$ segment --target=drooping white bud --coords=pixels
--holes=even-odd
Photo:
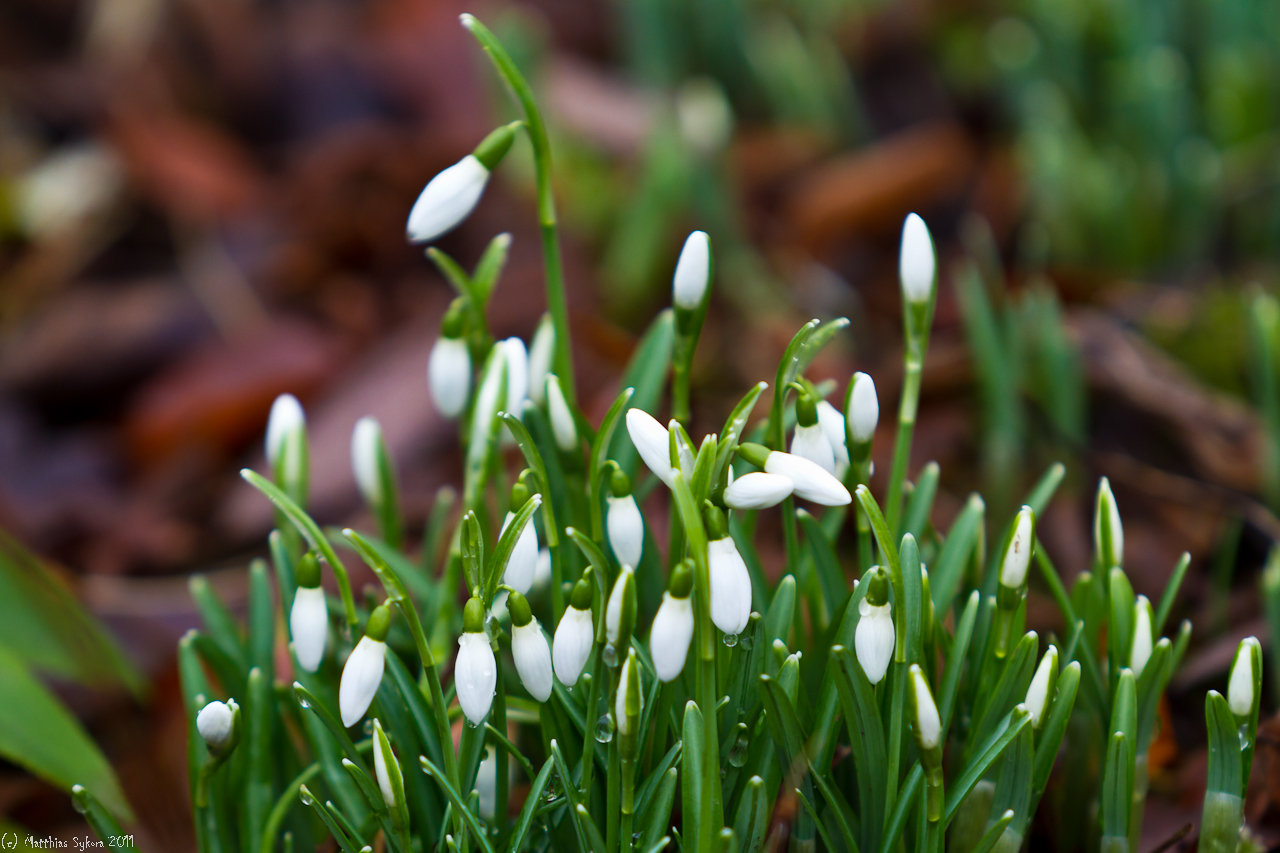
[[[855,633],[855,649],[858,661],[871,684],[876,685],[884,678],[895,648],[895,628],[891,612],[891,604],[887,602],[878,606],[872,604],[864,598],[859,603],[860,618]]]
[[[846,421],[855,441],[861,443],[869,441],[873,438],[878,423],[879,407],[875,384],[871,376],[859,371],[853,378],[853,388],[850,394],[846,416]]]
[[[590,608],[580,609],[570,606],[565,609],[555,633],[553,644],[553,660],[556,676],[566,687],[572,687],[577,681],[591,654],[594,638],[594,628]]]
[[[834,452],[820,423],[815,423],[810,426],[797,425],[794,431],[790,452],[794,456],[809,460],[831,474],[835,474],[835,457]]]
[[[553,667],[550,647],[537,621],[533,620],[524,626],[512,626],[512,655],[522,683],[533,698],[539,702],[546,702],[552,692],[553,684]]]
[[[1138,595],[1134,605],[1133,639],[1131,644],[1130,665],[1136,679],[1140,677],[1152,654],[1154,645],[1151,604],[1145,595]]]
[[[751,579],[747,567],[731,537],[726,537],[709,542],[708,553],[710,581],[710,606],[712,622],[727,635],[739,635],[746,626],[750,618],[752,599]]]
[[[1045,710],[1048,705],[1050,697],[1049,692],[1056,674],[1058,665],[1058,651],[1055,645],[1050,645],[1042,658],[1030,684],[1026,695],[1025,704],[1031,716],[1032,727],[1038,729],[1041,724]]]
[[[575,421],[557,376],[553,373],[546,376],[546,400],[554,439],[560,450],[570,454],[578,448],[578,435]]]
[[[466,408],[472,379],[472,364],[469,350],[465,341],[458,338],[439,337],[433,346],[428,361],[428,386],[433,403],[438,411],[447,418],[456,419]]]
[[[764,469],[766,473],[784,476],[792,481],[794,494],[798,497],[826,506],[839,506],[848,505],[851,501],[851,497],[846,487],[830,473],[810,460],[784,452],[774,451],[769,454],[765,461]]]
[[[644,523],[642,515],[633,495],[629,494],[624,497],[607,496],[607,506],[606,525],[609,543],[620,565],[639,566],[643,554],[644,536]]]
[[[673,481],[673,470],[670,460],[669,443],[670,439],[668,430],[646,412],[636,408],[628,409],[626,420],[629,435],[640,457],[655,475],[669,487]]]
[[[911,212],[904,222],[901,241],[899,272],[903,293],[906,299],[911,302],[920,303],[928,300],[932,292],[936,266],[936,262],[932,240],[928,229],[922,218]]]
[[[850,461],[846,439],[846,425],[844,416],[829,401],[821,400],[816,405],[818,422],[834,456],[834,475],[842,481],[850,466]]]
[[[790,478],[781,475],[762,472],[750,472],[731,481],[724,491],[724,500],[727,507],[740,510],[757,510],[775,506],[792,493],[794,485]]]
[[[1254,657],[1260,654],[1260,645],[1255,637],[1249,637],[1241,642],[1230,672],[1228,691],[1228,705],[1235,716],[1243,718],[1252,716],[1257,696],[1257,684],[1255,680],[1255,667],[1259,666]]]
[[[673,279],[673,304],[679,308],[691,311],[696,309],[700,306],[709,283],[711,258],[709,237],[704,231],[694,231],[688,236],[678,260]]]
[[[196,724],[198,732],[210,749],[217,751],[223,749],[230,743],[234,733],[234,714],[232,706],[220,701],[213,701],[204,706],[197,715]]]
[[[551,372],[554,358],[555,338],[554,325],[550,314],[544,314],[536,330],[531,342],[528,355],[529,375],[529,397],[541,406],[545,401],[545,384],[547,375]]]
[[[305,416],[299,401],[291,394],[281,394],[275,399],[269,415],[265,442],[265,454],[270,467],[274,470],[278,464],[287,436],[296,430],[305,429]]]
[[[488,636],[482,632],[465,632],[458,638],[459,650],[456,660],[454,678],[457,697],[464,714],[472,724],[478,726],[483,723],[490,710],[495,693],[497,672],[496,661]]]
[[[299,665],[308,672],[316,672],[323,660],[329,629],[329,621],[326,599],[323,589],[319,587],[310,588],[298,586],[290,612],[290,628],[294,652]]]
[[[475,155],[471,154],[436,175],[425,187],[411,209],[406,228],[406,236],[411,243],[430,242],[451,230],[468,217],[482,197],[490,172]]]
[[[934,749],[940,745],[941,735],[941,723],[939,713],[926,679],[919,665],[913,664],[909,671],[910,688],[913,692],[915,713],[913,724],[920,747],[926,750]]]
[[[1000,578],[1000,582],[1003,586],[1014,589],[1020,588],[1024,583],[1029,566],[1034,542],[1034,513],[1030,508],[1024,506],[1015,520],[1012,536],[1002,561]]]
[[[355,725],[364,715],[376,694],[384,672],[386,647],[385,642],[376,640],[367,635],[361,638],[345,664],[340,682],[339,703],[343,725],[347,727]]]
[[[679,677],[684,668],[694,629],[694,616],[690,598],[677,598],[667,591],[653,621],[650,636],[650,651],[655,671],[662,682],[669,682]]]
[[[351,456],[353,473],[360,492],[366,503],[375,506],[381,503],[384,491],[379,449],[383,441],[382,431],[379,422],[371,416],[364,416],[357,421],[353,430],[351,442]]]
[[[535,526],[531,515],[513,548],[503,575],[503,583],[523,594],[528,594],[533,585],[539,556],[539,542]],[[506,529],[514,517],[514,513],[508,512],[503,522],[502,531]]]

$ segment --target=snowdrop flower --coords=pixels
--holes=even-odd
[[[224,753],[233,748],[238,740],[238,724],[239,708],[233,699],[226,702],[214,701],[207,704],[198,712],[196,721],[197,731],[206,743],[210,751],[216,755]]]
[[[569,605],[565,610],[557,627],[553,642],[553,661],[556,677],[567,687],[572,687],[577,681],[590,655],[594,640],[594,630],[591,607],[592,591],[590,576],[586,574],[576,583],[570,597]]]
[[[708,235],[702,231],[694,231],[688,236],[678,260],[673,279],[673,303],[677,308],[687,311],[695,311],[701,306],[710,280],[711,272],[711,249]]]
[[[756,510],[775,506],[792,493],[794,485],[788,477],[760,472],[752,472],[731,480],[724,492],[724,502],[730,509],[749,510]]]
[[[468,721],[476,727],[483,723],[490,710],[495,692],[497,673],[496,660],[489,638],[484,629],[484,607],[479,598],[470,598],[464,609],[464,623],[463,632],[458,641],[459,650],[455,663],[454,682],[459,703]]]
[[[453,419],[459,417],[464,410],[469,396],[472,370],[470,353],[466,343],[461,338],[440,336],[432,348],[428,362],[428,386],[434,406],[445,418]]]
[[[1095,553],[1103,569],[1123,566],[1124,538],[1123,528],[1116,501],[1107,478],[1103,477],[1099,482],[1094,515],[1094,535]]]
[[[694,616],[690,598],[693,582],[692,565],[687,560],[680,563],[672,572],[668,591],[664,593],[663,600],[653,620],[649,640],[651,656],[658,678],[664,682],[669,682],[679,677],[684,668],[694,629]]]
[[[673,468],[670,453],[670,433],[659,422],[643,410],[633,408],[628,410],[626,417],[627,428],[633,444],[641,458],[654,474],[670,488],[672,483]]]
[[[344,727],[352,727],[363,717],[378,690],[384,671],[386,648],[386,638],[391,622],[391,610],[384,604],[375,608],[369,618],[366,628],[366,632],[348,658],[341,677],[339,693],[340,713]]]
[[[802,395],[796,402],[797,422],[791,446],[791,452],[793,456],[809,460],[831,474],[835,473],[835,455],[830,443],[818,420],[816,402],[807,395]]]
[[[529,367],[527,350],[522,340],[517,337],[512,337],[499,342],[507,368],[507,384],[506,411],[520,418],[523,407],[523,403],[528,394]]]
[[[855,443],[866,443],[872,440],[878,423],[879,407],[875,384],[871,376],[862,372],[854,373],[849,392],[845,415],[850,434]]]
[[[265,445],[266,457],[273,476],[287,494],[300,504],[305,504],[307,491],[309,454],[305,418],[302,407],[292,394],[282,394],[274,401],[268,420]]]
[[[607,498],[606,526],[609,543],[620,565],[639,566],[643,554],[644,538],[644,520],[631,489],[630,479],[620,470],[615,470],[611,477],[611,493]]]
[[[566,453],[571,453],[578,449],[579,443],[576,425],[574,418],[557,377],[553,372],[546,376],[545,395],[554,439],[559,449]]]
[[[395,816],[405,804],[402,769],[379,720],[375,718],[373,722],[374,731],[373,736],[375,775],[385,803]]]
[[[912,664],[909,670],[909,693],[912,705],[912,726],[919,746],[922,752],[932,752],[940,747],[941,739],[941,723],[939,713],[927,681],[919,664]]]
[[[308,552],[299,561],[297,569],[297,581],[298,585],[290,612],[290,631],[294,653],[300,667],[309,672],[316,672],[323,660],[329,629],[328,609],[324,592],[321,586],[321,571],[318,561],[313,553]]]
[[[509,150],[519,123],[513,123],[497,129],[488,135],[472,153],[435,176],[422,191],[411,210],[406,227],[406,236],[410,243],[423,243],[432,241],[451,230],[467,218],[479,202],[491,173]]]
[[[529,376],[529,395],[539,406],[546,401],[545,390],[546,376],[551,372],[554,357],[555,333],[553,322],[550,314],[544,314],[533,336],[528,354]]]
[[[634,757],[642,703],[639,669],[636,650],[630,649],[621,669],[614,707],[615,722],[621,739],[620,746],[626,758]]]
[[[772,451],[761,445],[750,443],[740,445],[737,452],[739,456],[769,474],[780,475],[791,480],[795,496],[823,505],[834,506],[848,505],[852,500],[847,489],[829,472],[810,460],[788,453]]]
[[[1256,637],[1249,637],[1241,642],[1231,668],[1228,689],[1228,705],[1235,716],[1240,718],[1253,717],[1258,699],[1257,687],[1261,679],[1261,647]]]
[[[381,505],[384,495],[390,492],[390,484],[385,482],[382,458],[386,454],[383,434],[379,422],[371,416],[365,416],[356,421],[351,440],[351,456],[353,472],[357,485],[366,503],[375,507]]]
[[[816,407],[819,424],[833,453],[835,465],[834,473],[837,479],[843,480],[850,466],[850,458],[847,445],[845,417],[827,400],[819,400]]]
[[[305,417],[303,409],[296,397],[291,394],[281,394],[274,400],[268,420],[265,442],[265,452],[268,463],[272,469],[276,468],[281,459],[286,439],[297,430],[305,430]]]
[[[539,542],[532,515],[526,523],[512,550],[503,575],[503,583],[527,596],[533,585],[539,556]],[[530,500],[536,501],[539,506],[541,502],[541,495],[530,496],[527,487],[521,482],[512,487],[510,510],[506,515],[501,530],[505,531],[515,517],[516,513]]]
[[[606,607],[605,626],[607,645],[605,654],[607,660],[610,648],[616,650],[629,642],[634,629],[636,606],[634,572],[631,566],[623,565],[615,581]],[[609,665],[616,665],[616,660]]]
[[[1153,642],[1152,607],[1146,596],[1139,595],[1134,605],[1134,623],[1130,659],[1130,667],[1134,674],[1135,678],[1140,677],[1153,652]]]
[[[895,647],[895,630],[890,603],[888,599],[888,580],[883,570],[874,566],[869,577],[867,594],[859,604],[860,617],[855,634],[855,649],[858,661],[871,684],[876,685],[884,678]]]
[[[512,592],[507,602],[512,621],[511,645],[514,662],[522,683],[533,698],[539,702],[546,702],[553,689],[553,668],[551,651],[538,623],[533,617],[528,602],[520,592]]]
[[[1024,705],[1030,713],[1032,727],[1038,730],[1044,718],[1044,714],[1052,697],[1058,674],[1058,649],[1051,644],[1044,654],[1029,686]]]
[[[724,513],[717,507],[708,507],[704,512],[709,542],[708,553],[710,584],[710,606],[712,622],[726,635],[739,635],[747,625],[751,614],[752,594],[751,580],[745,563],[728,532]]]
[[[932,292],[936,265],[933,243],[928,229],[923,220],[916,213],[910,213],[904,223],[901,240],[899,271],[901,284],[904,296],[909,302],[922,303],[928,300]]]
[[[1001,565],[1000,584],[1005,587],[1016,590],[1024,586],[1034,544],[1035,534],[1034,530],[1035,520],[1034,511],[1025,505],[1019,512],[1006,545]]]

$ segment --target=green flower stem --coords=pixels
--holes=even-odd
[[[581,794],[582,803],[589,808],[595,759],[595,748],[596,744],[595,733],[596,715],[599,705],[599,685],[606,669],[603,662],[604,637],[603,630],[604,607],[602,602],[597,623],[597,636],[593,658],[592,677],[587,706],[584,710],[585,724],[582,753]]]
[[[272,853],[277,835],[291,807],[299,801],[300,788],[311,781],[322,772],[321,762],[314,762],[298,774],[283,790],[273,807],[266,821],[259,846],[259,853]],[[354,745],[356,750],[362,754],[371,753],[373,748],[373,739],[365,739]]]
[[[892,665],[892,685],[891,708],[888,725],[886,780],[887,785],[884,816],[885,826],[888,827],[897,806],[897,797],[899,792],[901,759],[903,739],[903,721],[906,715],[905,690],[907,685],[909,664],[904,661],[895,661]]]
[[[618,853],[620,842],[621,778],[622,774],[620,745],[621,733],[616,727],[621,725],[621,720],[615,720],[615,731],[608,745],[606,797],[606,850],[610,853]],[[622,666],[619,662],[619,668],[610,668],[608,697],[616,697],[619,687],[619,673]]]
[[[508,752],[500,743],[495,750],[495,804],[494,817],[500,831],[505,830],[508,816],[509,756]],[[507,729],[506,699],[503,672],[502,654],[495,655],[496,671],[496,690],[492,715],[495,728],[505,736]]]
[[[874,564],[873,541],[870,519],[860,502],[855,502],[856,526],[859,560],[859,572],[864,573]],[[861,485],[869,488],[870,476],[870,461],[851,466],[851,471],[856,470],[856,476],[850,487],[851,494],[856,492],[857,486]]]
[[[544,122],[533,95],[532,89],[503,46],[490,30],[471,15],[465,13],[460,20],[480,43],[500,75],[509,86],[524,113],[526,130],[533,148],[537,193],[538,216],[542,240],[546,281],[546,297],[555,332],[554,368],[570,405],[576,406],[576,384],[574,380],[570,334],[564,285],[563,269],[551,172],[551,149]]]
[[[691,417],[689,401],[690,397],[690,375],[694,350],[697,342],[697,338],[678,333],[675,337],[672,365],[671,402],[671,417],[687,427]]]
[[[923,365],[927,348],[930,324],[932,319],[932,299],[928,304],[907,303],[904,307],[904,321],[906,341],[903,388],[901,394],[897,433],[886,504],[888,528],[896,533],[901,518],[904,488],[917,414]]]
[[[634,759],[622,759],[621,764],[621,784],[622,788],[621,805],[621,816],[619,836],[621,853],[631,853],[633,847],[635,763]]]

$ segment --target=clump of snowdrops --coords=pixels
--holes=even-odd
[[[1061,464],[1046,471],[1012,519],[991,519],[975,493],[946,532],[930,521],[940,471],[930,463],[908,481],[908,461],[938,278],[930,232],[914,213],[902,229],[901,268],[906,365],[887,486],[880,500],[868,489],[880,410],[873,378],[855,373],[841,394],[804,376],[808,364],[848,321],[807,322],[779,362],[767,411],[752,419],[768,382],[750,388],[716,435],[689,435],[689,372],[714,280],[711,239],[690,234],[673,274],[673,306],[652,322],[624,376],[623,389],[597,426],[576,403],[546,132],[527,85],[499,43],[476,19],[463,17],[522,108],[523,119],[498,128],[467,157],[429,182],[408,218],[408,238],[426,244],[465,219],[519,132],[533,142],[549,310],[531,342],[492,339],[484,311],[502,273],[510,238],[497,236],[471,273],[435,248],[426,252],[458,290],[428,364],[428,390],[441,413],[457,420],[465,461],[459,511],[452,490],[440,492],[416,558],[406,552],[394,463],[377,421],[364,417],[354,428],[350,463],[378,530],[324,530],[307,514],[308,448],[303,408],[287,395],[273,407],[265,441],[271,477],[242,472],[279,510],[267,560],[251,564],[248,618],[243,628],[200,577],[191,586],[205,626],[180,642],[181,680],[191,727],[188,756],[199,852],[313,850],[330,837],[341,851],[761,851],[1019,851],[1057,766],[1056,807],[1068,846],[1136,852],[1161,696],[1188,645],[1188,621],[1163,636],[1189,558],[1183,557],[1157,605],[1134,593],[1125,574],[1122,519],[1106,480],[1099,483],[1093,532],[1094,566],[1067,591],[1036,535],[1036,520],[1065,474]],[[1261,649],[1251,637],[1237,651],[1226,698],[1209,692],[1210,783],[1203,810],[1201,850],[1236,849],[1261,697]],[[1063,635],[1042,638],[1024,626],[1032,566],[1062,612]],[[753,543],[760,513],[780,513],[787,562],[772,582]],[[669,506],[665,557],[640,507]],[[345,565],[363,560],[381,586],[353,590]],[[288,640],[290,676],[277,667],[277,640]],[[99,831],[111,834],[110,816],[90,811]],[[654,418],[669,393],[670,421]]]

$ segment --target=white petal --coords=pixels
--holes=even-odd
[[[860,617],[855,633],[855,649],[859,663],[871,684],[878,684],[884,677],[892,657],[895,645],[895,628],[891,613],[891,605],[887,603],[879,606],[872,605],[864,598],[859,604]]]
[[[724,494],[724,502],[730,509],[749,510],[756,510],[775,506],[793,492],[794,485],[790,478],[780,475],[761,472],[751,472],[735,479],[726,488]]]
[[[554,438],[559,449],[564,452],[570,453],[578,449],[578,438],[575,421],[557,377],[553,372],[546,377],[546,399]]]
[[[503,576],[503,582],[522,594],[528,594],[533,585],[539,556],[539,545],[535,526],[531,516],[519,537],[512,551]],[[504,531],[514,517],[512,513],[508,512],[503,524]]]
[[[903,227],[900,254],[900,278],[904,294],[910,302],[923,302],[929,298],[932,288],[936,265],[933,245],[929,231],[923,220],[914,212],[907,216]]]
[[[382,439],[382,431],[379,423],[374,417],[364,416],[357,421],[353,430],[351,442],[351,457],[354,476],[361,494],[368,504],[378,504],[382,498],[381,477],[378,449]]]
[[[608,505],[606,523],[609,543],[620,565],[639,566],[643,552],[644,538],[644,525],[643,518],[633,495],[620,498],[610,496],[606,499]]]
[[[1130,660],[1130,667],[1133,671],[1135,678],[1140,677],[1153,652],[1153,635],[1151,606],[1149,600],[1144,596],[1139,595],[1135,603],[1134,610],[1135,615]]]
[[[591,610],[579,610],[570,606],[565,610],[554,636],[553,647],[553,660],[556,675],[564,686],[572,687],[577,681],[591,654],[594,638]]]
[[[655,475],[670,487],[672,480],[673,471],[670,463],[669,436],[668,430],[652,417],[640,409],[633,408],[627,411],[626,420],[629,435],[640,457]]]
[[[811,426],[796,426],[794,433],[790,453],[795,456],[806,459],[816,464],[824,470],[833,475],[835,471],[835,460],[834,453],[828,440],[819,423],[815,423]]]
[[[546,702],[552,692],[553,682],[553,668],[550,648],[536,620],[524,626],[512,626],[512,653],[515,665],[522,683],[533,698],[540,702]]]
[[[479,632],[463,633],[459,639],[459,650],[455,664],[454,678],[457,698],[464,714],[473,725],[480,725],[489,713],[496,687],[496,661],[487,635]]]
[[[726,537],[709,543],[708,552],[710,575],[711,618],[714,624],[725,634],[739,635],[750,620],[752,593],[750,576],[744,561],[731,538]]]
[[[622,618],[626,585],[625,580],[627,574],[634,574],[632,567],[624,564],[613,584],[607,604],[605,613],[606,637],[609,644],[616,645],[620,639]]]
[[[522,411],[523,403],[528,394],[528,380],[529,374],[528,355],[523,341],[516,337],[512,337],[501,342],[507,366],[507,388],[506,411],[518,417]]]
[[[708,234],[701,231],[694,231],[688,236],[678,260],[673,279],[673,303],[678,307],[688,310],[695,310],[700,306],[707,288],[710,270],[710,246]]]
[[[815,463],[807,459],[789,454],[775,451],[769,454],[765,462],[765,472],[773,474],[778,474],[789,478],[793,482],[795,496],[823,505],[832,506],[848,505],[851,501],[851,497],[847,489],[831,474]]]
[[[860,372],[853,376],[854,387],[850,395],[846,417],[850,429],[856,442],[867,442],[873,438],[878,423],[879,411],[878,398],[874,381],[868,374]]]
[[[348,659],[342,673],[339,694],[340,712],[344,727],[351,727],[364,716],[378,689],[384,671],[386,644],[365,636],[360,640]]]
[[[1253,656],[1257,651],[1255,638],[1247,638],[1240,645],[1235,663],[1230,672],[1228,691],[1228,704],[1233,714],[1239,717],[1245,717],[1252,714],[1255,697],[1254,692],[1255,688],[1254,677]]]
[[[395,794],[388,766],[388,756],[384,754],[381,738],[377,737],[376,732],[373,738],[374,752],[375,775],[384,800],[388,808],[395,809],[397,805]],[[389,757],[392,764],[396,761],[393,754]],[[399,767],[396,767],[396,774],[400,775]]]
[[[1029,511],[1020,511],[1016,519],[1015,528],[1011,542],[1002,564],[1000,582],[1004,586],[1015,589],[1020,588],[1025,580],[1030,561],[1033,538],[1033,514]]]
[[[316,672],[323,660],[329,627],[328,611],[324,591],[319,587],[314,588],[298,587],[290,613],[290,629],[295,655],[300,666],[308,672]]]
[[[1033,728],[1038,728],[1049,699],[1048,692],[1050,679],[1057,665],[1057,652],[1056,647],[1051,645],[1042,658],[1027,692],[1025,704],[1031,715],[1031,723]]]
[[[291,394],[281,394],[274,400],[268,420],[265,443],[265,455],[273,471],[277,463],[287,435],[295,429],[305,427],[305,416],[299,401]]]
[[[234,715],[232,710],[225,702],[215,701],[209,703],[202,708],[198,714],[196,723],[198,732],[210,747],[218,748],[223,746],[231,739]]]
[[[663,600],[653,620],[649,642],[654,668],[660,680],[664,682],[672,681],[680,675],[684,667],[694,630],[694,616],[690,598],[675,598],[669,592],[664,594]]]
[[[911,678],[916,700],[916,717],[915,724],[921,744],[925,749],[932,749],[940,744],[941,724],[938,710],[922,673],[913,671]]]
[[[529,397],[540,405],[545,402],[545,383],[547,374],[551,372],[554,357],[555,337],[554,325],[549,314],[544,315],[536,330],[531,343],[528,356],[529,370]]]
[[[471,378],[471,359],[466,343],[460,339],[442,337],[437,339],[429,357],[428,366],[428,385],[434,405],[444,416],[451,419],[459,416],[465,408],[470,390]]]
[[[846,440],[846,426],[844,416],[829,402],[822,400],[817,403],[818,422],[832,450],[835,462],[835,468],[834,473],[838,479],[843,480],[844,475],[848,470],[850,462]]]
[[[455,227],[471,213],[481,197],[490,173],[474,155],[468,155],[457,163],[436,175],[424,188],[411,210],[406,227],[409,242],[420,243],[432,241]]]

